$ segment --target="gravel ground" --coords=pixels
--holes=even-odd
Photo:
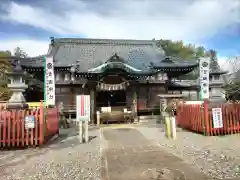
[[[177,140],[170,140],[165,138],[161,128],[151,127],[152,128],[144,127],[136,127],[147,138],[156,142],[160,146],[169,152],[181,158],[185,161],[191,164],[194,164],[197,169],[201,171],[214,178],[235,178],[240,179],[240,150],[239,135],[231,135],[219,137],[207,137],[189,132],[183,131],[177,132]]]
[[[62,140],[57,143],[51,145],[46,148],[44,153],[38,154],[34,157],[28,159],[24,158],[18,164],[11,167],[5,167],[0,174],[0,179],[3,180],[58,180],[65,179],[74,180],[72,179],[81,180],[87,179],[90,180],[96,180],[100,179],[100,135],[99,130],[93,130],[89,132],[89,135],[95,137],[89,143],[85,144],[79,144],[78,137],[76,136],[71,136],[66,138]]]

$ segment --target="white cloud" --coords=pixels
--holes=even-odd
[[[25,51],[30,56],[36,56],[46,54],[48,50],[48,46],[49,42],[45,41],[41,41],[27,40],[11,40],[7,41],[1,41],[0,44],[0,49],[3,50],[9,50],[13,53],[15,48],[18,47],[19,47]]]
[[[150,39],[154,37],[158,39],[163,38],[190,40],[208,36],[222,28],[226,27],[237,21],[239,17],[236,14],[240,7],[239,1],[233,0],[199,0],[191,2],[187,0],[178,1],[171,1],[167,0],[159,1],[155,0],[151,1],[116,1],[115,6],[119,6],[110,11],[108,15],[104,15],[98,12],[98,6],[93,9],[87,8],[87,4],[80,1],[72,0],[66,1],[58,0],[61,6],[68,5],[70,9],[64,13],[55,13],[46,9],[47,8],[34,7],[12,3],[5,18],[10,21],[25,24],[52,31],[58,34],[84,34],[90,37],[97,38],[125,38]],[[105,11],[112,7],[106,4]],[[110,2],[102,0],[101,2]]]
[[[92,38],[99,38],[150,39],[154,38],[158,39],[163,38],[175,40],[183,40],[186,42],[198,42],[203,38],[210,37],[219,31],[219,29],[226,28],[239,21],[239,16],[237,13],[240,8],[240,1],[236,0],[197,0],[193,1],[185,0],[150,0],[152,1],[144,0],[119,0],[114,1],[100,0],[98,5],[96,1],[84,1],[70,0],[66,1],[62,0],[53,0],[52,3],[55,2],[54,10],[40,6],[36,7],[28,5],[24,5],[15,3],[11,3],[7,10],[7,14],[1,18],[7,21],[28,25],[46,30],[62,36],[69,35],[78,35],[82,34]],[[56,12],[64,7],[66,8],[64,12]]]

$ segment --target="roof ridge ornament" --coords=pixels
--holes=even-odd
[[[117,53],[113,53],[115,54],[109,58],[106,62],[106,63],[111,62],[118,62],[125,63],[124,59],[120,57]]]
[[[51,46],[54,46],[55,45],[55,41],[54,37],[51,36],[50,38],[50,42]]]
[[[167,63],[173,63],[173,62],[170,56],[166,56],[164,60],[162,60],[162,62]]]

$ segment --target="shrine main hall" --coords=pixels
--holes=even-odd
[[[199,88],[195,80],[195,84],[188,83],[178,80],[180,76],[187,74],[194,70],[198,65],[198,59],[187,61],[178,57],[172,57],[166,56],[164,50],[156,44],[157,40],[129,40],[107,39],[61,38],[51,38],[48,51],[46,56],[53,58],[55,79],[55,89],[56,103],[61,102],[66,106],[75,107],[76,103],[76,95],[81,94],[86,94],[90,95],[92,120],[94,118],[97,110],[99,110],[103,107],[108,107],[124,109],[131,109],[133,105],[137,106],[137,111],[153,111],[153,109],[159,110],[160,102],[158,94],[183,94],[193,100],[197,100]],[[44,82],[44,56],[40,56],[33,58],[26,58],[21,61],[21,65],[24,70],[33,75],[40,82]],[[35,90],[33,100],[29,94],[27,101],[36,101],[43,99],[43,93],[37,93]],[[30,89],[28,92],[31,94]]]

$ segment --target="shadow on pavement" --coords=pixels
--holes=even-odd
[[[50,148],[52,150],[57,149],[61,149],[65,148],[72,147],[76,146],[80,144],[79,139],[79,134],[77,129],[75,128],[70,128],[66,129],[60,129],[60,133],[58,137],[52,141],[48,143],[43,147],[46,148]],[[89,129],[89,143],[97,137],[96,135],[91,135],[91,131],[96,129],[92,128],[94,129]]]

